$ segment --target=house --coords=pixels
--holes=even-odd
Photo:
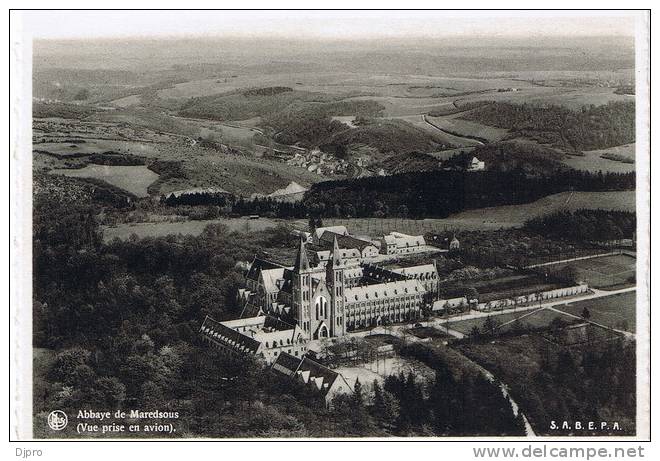
[[[325,231],[321,236],[318,244],[328,249],[333,247],[335,239],[337,240],[339,250],[347,250],[358,249],[361,258],[372,258],[378,255],[379,250],[371,241],[359,239],[348,235],[339,234],[332,231]]]
[[[270,315],[261,316],[242,318],[223,322],[219,322],[207,316],[200,329],[203,338],[213,346],[221,350],[224,354],[235,357],[246,356],[253,356],[271,365],[281,353],[287,353],[301,358],[307,351],[307,341],[298,325],[292,325]]]
[[[392,269],[392,272],[398,273],[404,275],[408,278],[418,280],[424,287],[426,291],[433,293],[437,291],[438,279],[438,274],[434,264],[425,264],[419,265]]]
[[[330,369],[307,357],[298,358],[286,353],[282,353],[272,365],[272,370],[280,373],[303,384],[313,392],[320,394],[328,407],[336,395],[352,392],[353,388],[341,374]]]
[[[336,226],[320,227],[315,229],[312,235],[312,239],[313,239],[312,243],[319,245],[320,240],[322,235],[327,231],[336,234],[344,236],[349,235],[348,231],[346,227],[341,225]]]
[[[381,252],[388,255],[405,254],[409,254],[421,251],[425,251],[427,249],[424,237],[420,235],[416,236],[413,236],[397,232],[391,232],[390,234],[384,235],[381,241]]]
[[[468,163],[467,171],[481,171],[485,169],[485,162],[481,161],[476,157],[473,157],[473,158],[469,164]]]

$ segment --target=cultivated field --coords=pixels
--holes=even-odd
[[[430,122],[430,117],[428,117],[424,114],[417,114],[413,115],[407,115],[390,118],[403,120],[429,133],[439,139],[444,143],[459,148],[472,148],[482,144],[480,141],[444,131]]]
[[[135,166],[112,166],[91,164],[79,169],[55,169],[50,171],[51,174],[57,174],[71,177],[100,179],[108,183],[125,190],[139,197],[145,197],[149,195],[147,189],[152,183],[158,179],[159,175],[143,165]]]
[[[562,162],[573,168],[580,170],[595,172],[601,171],[608,172],[626,173],[635,170],[635,143],[603,149],[583,152],[584,156],[568,156]],[[628,163],[618,160],[618,158],[631,160],[634,163]]]
[[[470,223],[474,225],[480,222],[485,228],[514,227],[520,226],[530,219],[546,215],[558,211],[573,211],[581,209],[601,209],[627,211],[633,212],[636,210],[635,191],[615,191],[611,192],[564,192],[548,196],[528,204],[499,206],[480,209],[469,210],[453,215],[445,221],[453,221],[458,228],[463,223]]]
[[[465,113],[454,114],[436,117],[430,116],[426,116],[428,122],[441,129],[449,132],[455,134],[473,138],[485,139],[490,142],[495,142],[501,140],[508,134],[509,130],[490,126],[467,120],[461,118]]]
[[[555,306],[556,309],[575,315],[581,316],[584,308],[588,308],[590,315],[589,320],[608,327],[628,331],[634,333],[636,330],[636,291],[572,303],[560,306]]]

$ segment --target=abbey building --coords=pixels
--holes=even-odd
[[[349,248],[341,248],[335,235],[332,248],[327,258],[311,258],[316,264],[310,263],[305,241],[301,240],[293,267],[286,267],[267,261],[255,258],[247,275],[247,288],[240,291],[241,301],[256,311],[275,316],[300,327],[304,336],[309,340],[342,336],[354,330],[392,323],[408,321],[420,318],[426,292],[425,284],[416,277],[400,271],[386,269],[365,261]]]

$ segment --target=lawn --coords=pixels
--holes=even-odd
[[[581,315],[585,307],[591,312],[589,320],[602,325],[635,333],[636,329],[636,293],[635,291],[594,299],[576,302],[560,306],[555,306],[556,309],[575,315]]]
[[[625,285],[634,285],[634,280],[636,273],[636,258],[625,254],[621,254],[573,261],[565,264],[552,265],[553,270],[568,267],[572,267],[576,270],[578,278],[586,282],[591,286],[595,288],[606,289],[610,287],[619,287]]]
[[[51,174],[57,174],[71,177],[84,178],[93,178],[102,180],[110,184],[127,191],[139,197],[148,197],[147,189],[152,183],[158,179],[159,175],[143,165],[135,166],[112,166],[92,164],[80,169],[55,169],[50,171]]]
[[[505,332],[510,330],[513,326],[516,319],[518,319],[522,326],[531,329],[539,329],[548,327],[555,318],[560,318],[567,323],[573,323],[578,320],[569,316],[544,308],[503,314],[494,313],[490,316],[500,328],[500,331]],[[475,319],[461,320],[449,323],[449,328],[460,332],[464,334],[469,334],[475,326],[482,330],[487,317],[483,317]]]
[[[561,285],[556,283],[545,281],[543,277],[537,275],[521,274],[515,274],[504,277],[501,277],[490,280],[486,280],[470,282],[468,283],[475,288],[479,294],[479,301],[483,303],[505,298],[510,298],[559,288]]]
[[[429,327],[417,327],[409,330],[411,334],[421,339],[430,338],[434,340],[440,340],[453,339],[453,337],[445,332],[441,328]]]

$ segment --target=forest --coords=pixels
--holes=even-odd
[[[472,434],[519,434],[520,428],[497,388],[475,377],[466,380],[438,372],[443,385],[423,385],[408,377],[390,377],[381,392],[375,396],[360,389],[353,395],[338,397],[330,410],[313,394],[250,360],[229,361],[200,341],[197,331],[206,314],[221,320],[238,317],[240,308],[234,303],[237,288],[244,286],[243,264],[262,250],[283,247],[293,252],[296,242],[285,227],[247,234],[230,232],[222,225],[209,225],[201,235],[121,240],[103,243],[97,221],[97,207],[79,195],[58,197],[37,193],[34,206],[33,247],[34,286],[33,311],[33,344],[39,356],[51,357],[35,366],[34,393],[35,434],[39,437],[53,435],[43,427],[49,409],[58,408],[74,415],[79,409],[141,409],[179,412],[176,436],[185,437],[305,437]],[[470,414],[463,425],[447,426],[442,416],[462,409]],[[453,397],[445,396],[447,380],[455,379]],[[459,390],[470,392],[459,399]],[[75,430],[62,436],[75,436]]]
[[[636,229],[636,213],[606,210],[578,210],[574,212],[562,211],[528,221],[525,226],[526,230],[552,238],[574,241],[594,241],[601,242],[625,239],[632,239]]]
[[[635,102],[611,102],[598,106],[584,106],[577,111],[560,106],[551,105],[545,106],[530,104],[515,104],[504,102],[490,102],[462,116],[462,118],[501,128],[509,129],[516,137],[521,136],[535,139],[543,144],[550,144],[574,151],[602,149],[635,142]]]
[[[588,191],[619,190],[630,190],[635,188],[635,174],[601,173],[594,174],[575,170],[558,171],[552,174],[530,177],[521,169],[503,172],[489,171],[467,173],[458,171],[436,171],[398,174],[384,177],[373,177],[316,183],[304,194],[303,203],[311,215],[329,217],[382,217],[441,218],[468,209],[524,203],[528,203],[548,195],[569,190]]]

